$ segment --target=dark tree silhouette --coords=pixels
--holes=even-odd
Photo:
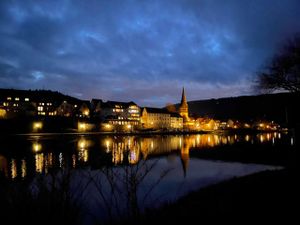
[[[257,74],[256,81],[256,87],[260,90],[266,91],[285,90],[291,92],[300,92],[300,33],[291,39],[286,42],[281,49],[278,54],[274,56],[268,65],[261,71]]]

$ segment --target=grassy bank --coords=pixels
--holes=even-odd
[[[269,171],[261,172],[256,174],[234,179],[217,184],[190,194],[182,198],[175,203],[166,205],[160,209],[148,210],[145,215],[137,219],[124,221],[122,224],[190,224],[199,223],[207,221],[238,222],[242,223],[251,221],[256,222],[260,222],[264,221],[271,222],[280,221],[284,220],[288,224],[297,218],[296,208],[297,202],[296,198],[299,192],[296,189],[296,181],[294,172],[287,169],[276,171]]]

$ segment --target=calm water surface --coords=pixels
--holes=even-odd
[[[260,145],[275,145],[279,144],[294,145],[294,139],[285,134],[277,133],[265,133],[252,135],[226,135],[204,134],[191,135],[139,136],[82,135],[52,135],[38,136],[34,135],[22,136],[14,136],[1,139],[0,148],[0,174],[12,182],[29,181],[33,185],[37,178],[43,177],[47,182],[54,178],[62,180],[67,176],[70,180],[70,188],[77,201],[84,205],[85,218],[86,224],[90,224],[94,219],[107,220],[111,218],[121,218],[125,215],[131,215],[142,211],[146,208],[159,207],[162,203],[172,201],[192,191],[233,177],[246,175],[264,170],[280,168],[272,166],[205,160],[190,156],[190,151],[194,155],[204,149],[212,149],[224,145],[233,145],[240,142],[255,146]]]

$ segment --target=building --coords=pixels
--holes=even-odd
[[[187,99],[186,101],[185,89],[183,88],[182,92],[182,96],[181,101],[178,112],[183,119],[183,128],[186,129],[194,129],[195,125],[193,121],[189,118],[189,113]]]
[[[19,116],[72,116],[74,107],[79,104],[80,104],[81,100],[68,96],[62,94],[58,92],[49,91],[45,90],[24,90],[4,89],[0,89],[0,108],[5,111],[6,118],[9,118]],[[63,110],[67,109],[67,113]],[[66,105],[68,102],[68,108]],[[69,109],[72,108],[72,110]]]
[[[130,102],[106,101],[108,102],[102,102],[101,107],[97,109],[101,112],[100,115],[105,126],[108,128],[113,129],[111,128],[124,129],[131,130],[138,126],[139,126],[140,120],[140,110],[139,106],[135,103],[131,101],[132,102]]]
[[[179,114],[170,112],[165,109],[154,108],[146,107],[148,108],[143,108],[141,119],[141,124],[144,129],[153,129],[157,130],[158,129],[167,129],[171,130],[176,129],[182,129],[183,125],[183,119]]]
[[[178,110],[181,117],[183,118],[184,122],[189,121],[189,117],[188,106],[185,94],[185,91],[183,87],[182,94],[181,103],[179,107],[179,110]]]

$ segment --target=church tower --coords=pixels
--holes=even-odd
[[[184,86],[183,88],[182,93],[181,103],[179,109],[179,113],[183,118],[184,122],[185,122],[189,120],[188,111],[188,106],[185,94]]]

